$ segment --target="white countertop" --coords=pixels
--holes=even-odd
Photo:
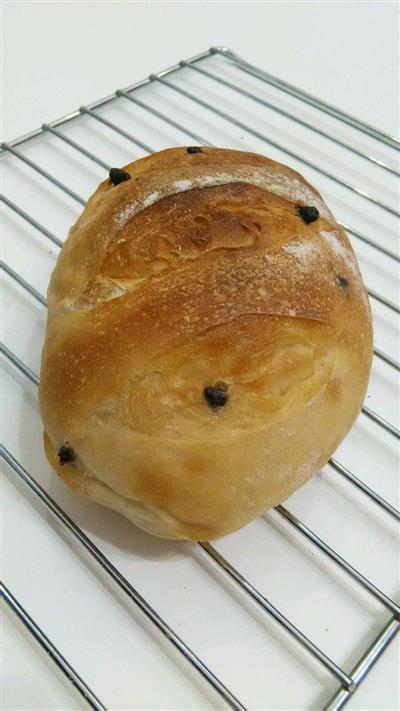
[[[395,98],[398,94],[398,3],[378,0],[366,2],[285,2],[127,2],[36,2],[3,2],[4,46],[3,90],[6,103],[3,113],[3,140],[9,140],[109,93],[215,45],[229,46],[249,61],[391,133],[398,133],[398,111]]]
[[[3,2],[4,66],[3,140],[8,140],[215,45],[229,45],[245,59],[394,135],[399,132],[397,106],[398,4],[389,2]],[[77,498],[58,482],[43,458],[35,389],[6,366],[3,431],[5,443],[173,626],[252,708],[278,709],[319,708],[337,685],[315,664],[310,662],[283,633],[261,615],[191,547],[149,538],[113,513]],[[142,618],[66,536],[38,502],[10,474],[3,485],[5,517],[4,574],[11,589],[111,709],[221,708],[215,699]],[[218,548],[305,631],[348,670],[389,614],[355,593],[345,578],[288,531],[273,512],[218,543]],[[288,506],[390,596],[396,593],[394,526],[343,482],[332,478],[327,469],[289,500]],[[4,623],[6,659],[3,709],[81,709],[81,702],[8,612]],[[394,478],[395,447],[370,424],[358,422],[340,450],[341,459],[394,504],[398,503],[398,483]],[[5,193],[62,238],[80,209],[58,194],[43,202],[41,180],[5,155]],[[58,250],[5,210],[4,249],[8,262],[43,294]],[[6,283],[5,342],[37,373],[45,313]],[[395,679],[400,645],[393,643],[348,705],[358,711],[395,711],[400,701]],[[81,159],[77,173],[77,156],[49,139],[43,149],[37,141],[26,148],[28,156],[60,171],[61,179],[86,197],[102,177],[102,171]],[[327,183],[300,168],[324,193],[337,215],[394,249],[392,218],[346,200]],[[384,257],[355,243],[365,279],[392,300],[396,298],[396,272]],[[394,422],[398,401],[387,366],[374,362],[375,371],[369,390],[367,404]],[[393,204],[394,184],[390,176],[378,183],[375,174],[350,161],[346,166],[332,148],[327,153],[328,167],[348,171],[351,181],[365,180],[370,191]],[[122,161],[128,147],[124,141],[99,130],[99,136],[89,135],[85,119],[65,133],[99,154],[104,144],[108,160]],[[398,321],[373,304],[376,344],[396,357]],[[243,137],[242,132],[207,126],[192,112],[196,132],[265,152],[267,147]],[[137,129],[146,142],[160,149],[174,134],[140,114]],[[113,105],[104,115],[131,130],[136,116]],[[173,105],[161,91],[150,90],[151,102],[172,115]],[[260,125],[264,115],[238,102],[246,121]],[[274,119],[270,135],[284,136],[286,128]],[[379,158],[391,158],[390,152],[378,145]],[[366,149],[373,144],[363,137],[359,146]],[[229,106],[229,98],[221,91],[220,100]],[[299,134],[300,150],[308,145]],[[286,139],[295,145],[296,131]]]

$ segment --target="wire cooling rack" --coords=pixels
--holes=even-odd
[[[5,545],[3,594],[10,652],[5,663],[5,708],[212,708],[342,708],[355,694],[374,667],[399,630],[399,608],[396,603],[397,567],[396,511],[397,399],[395,388],[399,307],[395,304],[398,261],[396,187],[400,141],[248,63],[227,48],[214,48],[76,111],[2,146],[3,175],[7,178],[3,201],[5,315],[3,456],[6,462],[3,488]],[[351,432],[325,468],[286,502],[250,525],[212,545],[153,540],[113,512],[74,496],[50,470],[43,455],[36,392],[46,309],[45,289],[66,231],[108,169],[167,146],[193,144],[226,146],[259,151],[299,169],[321,192],[351,237],[369,291],[375,326],[374,364],[366,403]],[[373,693],[363,697],[360,688],[354,708],[378,708]],[[395,688],[395,680],[388,675],[386,684]]]

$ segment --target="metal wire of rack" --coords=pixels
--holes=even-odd
[[[384,198],[371,192],[377,183],[374,176],[367,190],[340,172],[333,152],[329,170],[314,157],[318,152],[303,151],[270,130],[270,125],[252,119],[252,106],[297,126],[333,146],[355,156],[360,165],[387,175],[390,180],[400,175],[393,163],[394,152],[400,149],[399,140],[247,63],[231,50],[219,46],[209,50],[80,109],[2,146],[2,156],[13,160],[12,169],[24,166],[79,205],[85,205],[85,198],[24,152],[24,148],[50,137],[55,147],[63,145],[107,172],[112,164],[62,130],[85,120],[92,126],[100,125],[106,136],[118,135],[145,154],[159,149],[136,135],[137,128],[130,117],[129,130],[99,110],[116,104],[129,106],[172,131],[178,144],[184,135],[202,145],[214,145],[204,115],[217,122],[222,133],[230,127],[258,145],[264,144],[302,165],[327,182],[339,186],[342,195],[350,195],[381,214],[385,212],[389,221],[383,225],[389,232],[400,212]],[[274,512],[286,523],[295,536],[302,537],[357,584],[387,612],[385,621],[369,645],[365,646],[350,669],[338,663],[306,634],[220,552],[217,546],[206,543],[198,544],[199,549],[268,616],[340,683],[332,695],[324,701],[324,708],[337,711],[348,702],[400,629],[400,608],[395,600],[349,562],[285,506],[279,505]],[[5,445],[1,452],[7,464],[7,474],[21,480],[87,554],[146,617],[215,692],[213,706],[218,698],[233,709],[244,709],[248,706],[181,637],[83,530],[63,509]],[[6,603],[65,674],[92,709],[105,709],[104,705],[8,588],[4,584],[1,591]],[[335,457],[329,461],[330,474],[350,484],[351,488],[395,521],[400,521],[400,514],[393,504]],[[375,224],[375,211],[361,228],[342,223],[358,247],[391,263],[400,261],[391,241],[373,237],[367,227]],[[59,249],[63,241],[51,229],[9,197],[1,195],[3,205]],[[7,278],[26,291],[43,307],[47,306],[46,298],[10,264],[1,263]],[[399,440],[400,434],[396,426],[380,413],[364,404],[362,415],[389,436]],[[1,348],[7,362],[35,385],[39,384],[38,375],[4,343]],[[369,296],[378,306],[398,315],[399,307],[392,298],[368,285]],[[388,349],[375,346],[374,355],[389,374],[400,369],[399,363]],[[160,87],[162,108],[155,102],[144,98],[149,87]],[[233,105],[238,95],[244,103],[241,111],[226,110],[226,106]],[[183,100],[186,112],[202,110],[200,119],[189,113],[179,118]],[[189,91],[185,78],[191,74],[198,83]],[[228,94],[226,102],[219,102],[218,87]],[[371,144],[384,149],[373,155]],[[251,77],[249,86],[243,86],[242,79]],[[275,93],[266,95],[265,88]],[[358,175],[364,175],[362,166]]]

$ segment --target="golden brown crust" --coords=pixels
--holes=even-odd
[[[372,336],[368,302],[351,246],[317,192],[293,170],[255,154],[211,148],[192,154],[175,147],[125,166],[132,179],[114,186],[107,180],[99,186],[67,238],[50,283],[47,335],[42,361],[40,404],[46,432],[46,453],[54,468],[75,490],[119,510],[155,535],[181,538],[214,538],[236,528],[283,499],[324,464],[348,430],[361,407],[371,364]],[[202,391],[220,380],[228,385],[229,400],[218,411],[208,406]],[[75,463],[60,465],[56,457],[59,446],[68,441],[76,454]],[[313,205],[320,211],[320,219],[306,225],[297,212],[299,205]]]

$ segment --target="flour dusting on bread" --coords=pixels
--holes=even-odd
[[[355,274],[357,271],[354,255],[350,249],[346,248],[339,238],[335,231],[327,231],[321,230],[320,234],[323,239],[329,247],[335,254],[343,259],[349,269]]]
[[[309,241],[297,241],[290,244],[286,245],[282,247],[283,251],[288,254],[291,255],[302,262],[308,265],[312,268],[312,262],[320,255],[321,251],[320,245],[318,243]]]
[[[119,229],[123,228],[127,221],[139,212],[159,200],[173,194],[185,191],[241,182],[258,186],[274,194],[281,196],[290,201],[307,204],[311,203],[318,208],[320,214],[327,219],[331,219],[331,214],[319,197],[313,191],[294,177],[290,178],[285,174],[258,168],[238,169],[230,172],[217,172],[213,174],[194,174],[188,178],[163,183],[158,191],[153,191],[138,202],[127,204],[114,218],[116,224]]]

